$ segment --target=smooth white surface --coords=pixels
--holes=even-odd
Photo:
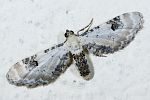
[[[0,52],[0,100],[80,100],[146,100],[150,100],[150,38],[150,11],[149,0],[0,0],[0,47],[1,45]],[[28,89],[24,87],[16,87],[8,83],[5,76],[10,67],[16,62],[21,59],[29,56],[37,52],[45,49],[50,47],[54,44],[57,44],[58,38],[63,35],[66,29],[71,29],[77,31],[87,25],[92,18],[94,18],[93,26],[98,25],[116,16],[126,12],[131,12],[134,11],[138,11],[142,13],[145,21],[143,30],[139,32],[135,39],[128,47],[123,50],[103,58],[97,57],[91,55],[95,70],[95,75],[93,79],[89,81],[85,81],[80,78],[75,76],[72,72],[74,68],[73,64],[54,84],[43,87],[39,87],[34,89]]]

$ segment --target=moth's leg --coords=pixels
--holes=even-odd
[[[85,80],[89,80],[93,78],[94,74],[94,70],[93,65],[87,53],[83,51],[82,52],[75,54],[73,54],[73,58],[75,62],[75,64],[79,72],[80,76],[84,78]]]
[[[78,33],[82,32],[83,33],[88,31],[90,28],[93,22],[93,18],[92,18],[89,24],[83,28],[78,31],[77,34],[77,35],[81,35]],[[81,31],[85,31],[83,32]]]

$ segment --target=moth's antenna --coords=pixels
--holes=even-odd
[[[78,31],[77,33],[78,36],[81,31],[87,32],[90,28],[93,22],[93,17],[88,25]],[[85,29],[86,29],[86,30]],[[85,31],[84,30],[85,30]]]

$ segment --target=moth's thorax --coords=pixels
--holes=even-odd
[[[83,51],[82,50],[82,45],[81,47],[80,42],[77,36],[73,34],[74,35],[70,35],[67,39],[66,43],[65,43],[70,51],[75,54],[76,53]]]

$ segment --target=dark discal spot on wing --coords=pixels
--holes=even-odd
[[[118,30],[119,24],[115,23],[114,23],[113,23],[111,27],[111,28],[114,32],[117,28]]]
[[[33,55],[33,56],[26,58],[22,60],[22,63],[25,64],[25,68],[29,70],[30,71],[34,68],[39,65],[37,60],[35,60],[37,56],[38,55]]]
[[[38,66],[38,61],[37,61],[34,59],[38,56],[36,55],[32,55],[34,56],[28,57],[22,60],[23,63],[29,66]]]
[[[87,58],[86,60],[84,52],[82,52],[78,54],[73,54],[73,57],[76,62],[77,63],[75,63],[78,68],[79,72],[80,70],[80,75],[84,77],[85,77],[90,74],[89,65],[88,67]]]
[[[120,16],[118,16],[116,17],[111,20],[105,23],[110,24],[111,24],[111,29],[114,31],[118,29],[120,26],[121,28],[123,24],[120,19]]]
[[[30,61],[30,66],[38,66],[38,61],[32,60],[34,61]]]

